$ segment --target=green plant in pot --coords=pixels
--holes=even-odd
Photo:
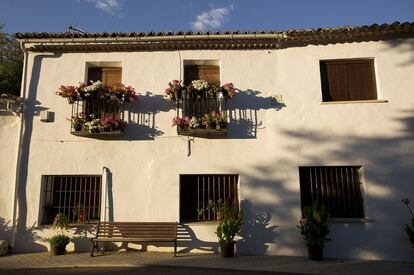
[[[298,227],[306,242],[308,250],[309,259],[318,261],[319,260],[323,260],[323,249],[325,241],[329,240],[327,237],[330,231],[329,230],[328,221],[329,215],[328,210],[326,204],[320,203],[318,201],[314,201],[311,206],[305,207],[304,206],[303,213],[304,218],[300,220],[300,225],[296,227]]]
[[[68,236],[64,235],[64,230],[67,230],[69,227],[68,219],[67,218],[63,213],[60,213],[56,215],[56,216],[53,223],[53,228],[61,232],[61,234],[58,234],[53,236],[48,240],[50,244],[51,255],[61,255],[65,254],[66,246],[69,243],[70,239]]]
[[[407,198],[401,200],[402,203],[405,204],[409,211],[411,216],[411,225],[409,224],[405,224],[405,231],[409,239],[414,248],[414,216],[412,211],[409,205],[410,204],[410,200]]]
[[[235,242],[234,239],[240,230],[243,223],[243,216],[242,212],[237,205],[225,204],[220,208],[220,213],[222,218],[217,228],[216,234],[217,234],[220,244],[221,256],[226,257],[234,257],[234,246]]]

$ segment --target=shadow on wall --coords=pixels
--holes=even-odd
[[[276,225],[269,225],[272,217],[268,211],[263,211],[254,206],[250,200],[243,200],[241,203],[241,208],[243,212],[243,225],[239,234],[242,239],[236,243],[237,251],[242,253],[261,254],[265,254],[267,250],[269,243],[274,243],[277,235],[275,231],[277,227]]]
[[[157,128],[156,124],[156,114],[160,112],[168,112],[176,107],[173,101],[166,99],[164,96],[151,93],[147,91],[144,95],[140,95],[137,103],[126,104],[126,120],[128,124],[125,131],[124,139],[129,140],[153,140],[156,136],[160,136],[165,133]]]
[[[7,240],[8,240],[10,247],[10,242],[12,238],[12,222],[11,220],[7,220],[7,222],[4,218],[0,217],[0,239]]]
[[[278,102],[272,97],[264,97],[260,96],[261,92],[248,89],[243,91],[239,91],[233,99],[227,101],[227,107],[230,120],[228,139],[242,139],[257,138],[257,131],[264,127],[262,121],[258,116],[259,110],[270,110],[279,111],[287,106],[284,103]]]
[[[73,234],[73,236],[70,241],[73,243],[74,247],[74,251],[78,252],[83,251],[90,251],[92,245],[90,239],[94,237],[95,237],[96,231],[96,227],[94,226],[90,226],[84,225],[86,226],[78,226],[74,228],[75,230]]]
[[[190,252],[193,250],[197,250],[201,251],[208,252],[218,253],[218,249],[219,245],[218,246],[218,241],[214,242],[209,242],[203,241],[197,238],[196,234],[194,232],[190,227],[190,226],[183,224],[179,224],[177,231],[178,247],[187,247],[178,251],[179,252],[184,252],[182,253]]]
[[[19,180],[17,184],[17,200],[18,206],[16,236],[16,245],[17,249],[24,248],[30,249],[32,251],[45,251],[48,249],[41,245],[35,243],[36,238],[39,238],[34,234],[35,224],[29,229],[26,224],[27,220],[27,199],[26,192],[27,186],[28,166],[30,147],[30,141],[33,129],[33,120],[35,116],[39,116],[41,110],[46,110],[47,108],[37,106],[41,103],[36,100],[38,88],[40,73],[43,59],[52,58],[57,58],[61,57],[61,53],[55,53],[53,54],[44,54],[35,56],[33,62],[32,70],[31,74],[30,83],[28,83],[28,88],[29,92],[27,96],[26,105],[24,127],[24,131],[22,137],[22,149],[19,156],[19,166],[18,168]]]
[[[404,54],[406,53],[411,55],[407,60],[397,65],[402,66],[406,66],[410,65],[414,63],[414,41],[413,39],[409,40],[403,39],[393,39],[395,40],[389,40],[384,42],[390,47],[383,50],[384,51],[389,51],[391,47],[392,48],[396,49],[399,53],[400,54]]]
[[[410,215],[400,201],[404,197],[414,198],[414,187],[413,183],[414,175],[414,112],[410,110],[401,110],[394,116],[390,115],[388,119],[393,120],[400,130],[393,132],[393,135],[373,134],[369,136],[354,134],[335,134],[307,128],[285,130],[281,129],[275,129],[279,135],[288,140],[287,148],[293,148],[292,153],[270,163],[257,164],[249,174],[243,173],[243,187],[250,201],[270,214],[273,222],[284,225],[278,229],[276,251],[280,248],[293,254],[306,253],[305,244],[296,227],[297,223],[292,216],[298,212],[297,221],[300,217],[300,193],[294,189],[299,189],[299,181],[296,188],[289,187],[292,183],[292,173],[298,173],[298,165],[320,166],[338,164],[338,160],[343,165],[364,165],[366,199],[365,204],[366,216],[374,221],[370,223],[331,223],[331,232],[329,236],[332,240],[326,244],[325,250],[327,257],[392,259],[405,259],[413,260],[412,253],[412,248],[404,231],[404,224],[410,222]],[[261,238],[260,227],[247,224],[242,233],[244,240],[239,243],[247,249],[252,249],[252,253],[263,253],[264,249],[255,249],[254,241]],[[343,124],[353,122],[344,118]],[[230,172],[240,173],[231,167]],[[385,118],[374,118],[374,122]],[[251,232],[245,233],[249,227]],[[317,152],[311,148],[318,148]]]

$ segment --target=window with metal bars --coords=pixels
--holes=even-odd
[[[362,166],[313,166],[311,167],[299,167],[301,202],[302,210],[304,206],[309,206],[316,200],[327,204],[331,218],[365,218],[364,207],[364,200],[362,184],[361,170]]]
[[[52,224],[55,217],[58,213],[62,213],[66,215],[70,223],[94,223],[99,221],[100,217],[101,193],[101,175],[48,175],[43,177],[43,215],[42,224]]]
[[[205,175],[195,174],[197,175],[180,175],[180,218],[181,222],[213,221],[217,219],[217,210],[220,205],[226,203],[234,203],[238,204],[238,175],[225,175],[221,174]]]
[[[370,100],[377,100],[377,95],[374,62],[374,59],[341,59],[337,60],[328,60],[320,61],[320,66],[322,90],[323,102],[335,101],[347,101]]]

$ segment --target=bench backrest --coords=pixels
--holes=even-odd
[[[149,239],[163,239],[167,238],[172,239],[177,239],[177,222],[99,222],[97,230],[97,237],[102,238],[126,238]]]

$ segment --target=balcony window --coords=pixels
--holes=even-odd
[[[177,130],[178,134],[183,135],[205,137],[222,137],[227,135],[227,127],[228,121],[226,103],[228,99],[235,95],[235,89],[232,83],[228,83],[220,86],[220,67],[217,61],[189,61],[184,63],[184,82],[178,80],[174,80],[170,82],[166,92],[177,104],[177,114],[173,121],[173,126],[177,126]]]
[[[89,67],[88,72],[87,83],[76,86],[61,86],[58,92],[62,97],[66,97],[72,106],[71,125],[71,133],[78,136],[100,138],[109,138],[122,136],[126,125],[124,118],[124,111],[125,103],[137,99],[134,89],[121,83],[122,77],[122,68],[114,67]]]

